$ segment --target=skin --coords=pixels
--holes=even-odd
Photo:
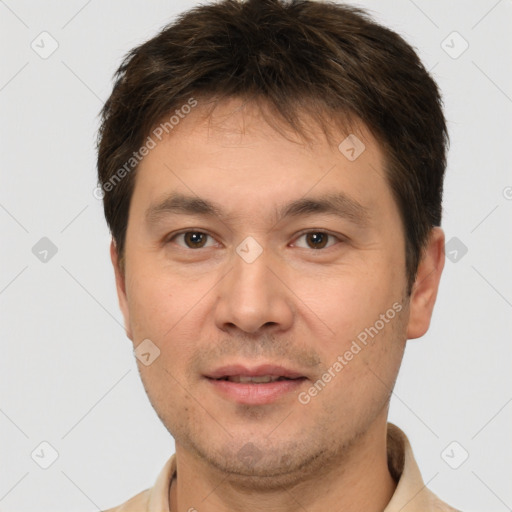
[[[170,489],[171,510],[209,512],[232,511],[360,510],[383,511],[397,486],[386,467],[386,425],[390,395],[400,366],[406,340],[422,336],[428,329],[444,263],[444,233],[435,227],[422,257],[411,296],[406,297],[405,244],[402,222],[383,171],[384,156],[375,140],[361,124],[356,134],[367,148],[355,161],[350,161],[317,130],[314,144],[307,145],[290,131],[286,138],[267,124],[256,107],[232,100],[220,104],[209,121],[200,116],[200,105],[146,156],[138,168],[129,214],[124,271],[120,267],[115,244],[110,245],[118,295],[128,335],[135,347],[148,338],[160,349],[160,356],[149,366],[138,363],[143,384],[155,410],[175,440],[178,475]],[[298,391],[307,391],[350,346],[360,332],[373,324],[396,302],[403,308],[308,404],[301,404],[296,391],[265,405],[240,405],[220,395],[204,375],[215,368],[237,362],[250,366],[268,362],[295,369],[307,377]],[[368,211],[367,224],[360,225],[348,219],[317,212],[276,221],[275,209],[295,199],[318,196],[341,191],[363,205]],[[223,211],[217,216],[166,214],[149,226],[145,217],[147,209],[169,194],[178,192],[216,202]],[[248,235],[254,238],[264,251],[253,263],[246,263],[235,250]],[[319,241],[303,231],[332,233],[325,247],[316,249]],[[190,238],[173,235],[182,230],[209,235]],[[249,449],[257,456],[241,458],[241,449]],[[347,136],[339,131],[339,143]]]

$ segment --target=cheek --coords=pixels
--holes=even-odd
[[[363,320],[353,336],[339,335],[337,346],[330,347],[329,354],[324,354],[325,372],[318,379],[328,383],[324,385],[317,380],[315,386],[323,389],[312,402],[314,407],[324,409],[330,417],[344,419],[340,425],[355,424],[363,418],[376,413],[388,402],[399,368],[405,345],[405,323],[406,313],[395,314],[396,310],[392,308],[389,310],[383,309],[387,321],[374,319],[365,325]]]
[[[341,349],[345,343],[349,343],[364,329],[371,326],[397,301],[401,300],[400,290],[402,283],[393,273],[382,268],[379,272],[378,266],[374,264],[372,273],[362,268],[358,273],[352,268],[338,272],[335,270],[323,279],[307,280],[297,291],[297,296],[306,298],[303,302],[315,313],[317,318],[329,328],[326,348]]]
[[[161,340],[165,339],[167,334],[171,332],[180,319],[184,317],[193,303],[193,294],[189,287],[181,286],[174,280],[169,278],[162,272],[152,272],[138,271],[131,281],[127,290],[128,301],[130,310],[131,325],[135,335],[139,337]]]
[[[154,408],[166,425],[172,424],[172,411],[179,409],[183,411],[189,398],[186,369],[194,351],[193,336],[191,336],[194,315],[190,305],[198,301],[177,286],[171,286],[161,278],[148,279],[147,275],[133,281],[130,299],[131,323],[135,346],[148,338],[159,350],[159,356],[148,366],[137,360],[140,376],[147,394]]]
[[[198,341],[196,334],[201,320],[198,316],[202,311],[200,299],[204,293],[204,289],[199,282],[181,280],[175,276],[167,275],[163,272],[158,271],[152,275],[147,272],[137,274],[132,281],[128,293],[130,313],[130,321],[135,345],[146,339],[150,339],[160,350],[159,358],[155,361],[164,371],[168,371],[177,378],[184,373],[185,362],[194,354],[194,346]],[[145,367],[141,367],[142,372],[147,373],[146,379],[153,379],[152,374],[145,371]]]

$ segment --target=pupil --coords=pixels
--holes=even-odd
[[[312,248],[316,249],[323,248],[326,244],[327,236],[323,233],[311,233],[307,236],[309,236],[312,243],[312,244],[316,246]]]
[[[185,238],[187,242],[194,246],[202,245],[204,235],[202,233],[192,232],[186,234]]]

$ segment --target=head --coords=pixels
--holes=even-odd
[[[269,0],[223,1],[189,10],[155,37],[130,52],[117,71],[114,89],[103,109],[98,142],[98,171],[106,218],[112,234],[111,256],[127,332],[135,347],[148,338],[160,354],[149,366],[139,363],[141,377],[153,406],[178,444],[217,467],[239,475],[283,476],[317,460],[319,465],[348,450],[374,423],[385,421],[390,394],[398,372],[406,340],[422,336],[428,328],[444,260],[441,206],[447,135],[439,90],[412,48],[399,35],[373,22],[363,10],[327,2]],[[302,377],[291,392],[269,403],[257,405],[237,404],[217,391],[212,381],[220,367],[237,363],[252,366],[270,363],[292,369]]]

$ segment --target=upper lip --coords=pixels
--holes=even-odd
[[[245,376],[249,377],[266,376],[286,377],[292,379],[305,377],[302,373],[278,365],[270,364],[263,364],[250,368],[240,364],[233,364],[220,367],[204,375],[209,378],[216,379],[232,376]]]

